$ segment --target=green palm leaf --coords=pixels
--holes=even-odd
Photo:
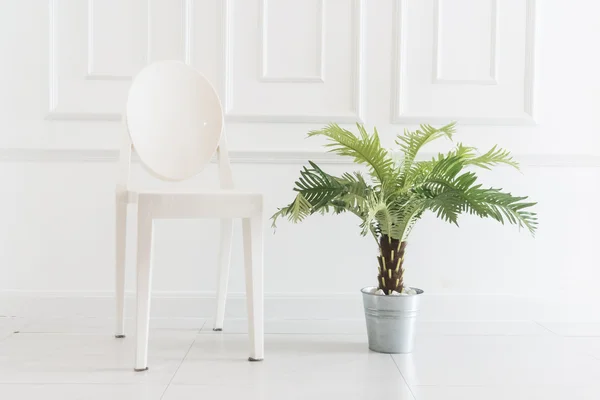
[[[487,152],[481,156],[469,158],[467,162],[468,165],[474,165],[488,170],[492,167],[501,164],[505,164],[513,167],[519,170],[519,164],[516,162],[508,151],[494,146]]]
[[[404,186],[405,182],[410,180],[411,172],[414,172],[413,165],[419,151],[427,144],[439,138],[445,137],[452,139],[455,129],[455,124],[454,122],[439,128],[435,128],[429,125],[420,125],[420,129],[413,132],[405,130],[403,135],[398,135],[396,141],[403,153],[403,159],[400,168],[400,185]]]
[[[359,138],[353,133],[340,127],[338,124],[331,124],[322,129],[309,132],[308,137],[319,136],[323,136],[327,138],[329,142],[325,146],[329,151],[342,156],[352,157],[355,162],[368,166],[373,177],[381,183],[387,183],[395,173],[394,164],[387,150],[381,147],[379,136],[376,130],[371,136],[367,133],[362,125],[357,124],[360,136]]]

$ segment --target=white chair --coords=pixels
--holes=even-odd
[[[164,61],[149,65],[137,75],[130,88],[125,119],[125,126],[129,134],[125,135],[120,155],[119,174],[116,190],[116,338],[124,337],[124,289],[127,204],[136,204],[138,213],[137,270],[137,343],[135,371],[147,370],[149,324],[152,270],[153,220],[214,217],[221,219],[221,230],[217,308],[214,330],[221,330],[223,326],[232,240],[232,218],[242,218],[244,253],[250,344],[250,361],[261,361],[264,355],[263,318],[263,202],[261,194],[233,191],[233,179],[224,135],[222,135],[223,115],[220,102],[214,88],[200,73],[182,62]],[[129,185],[130,160],[133,148],[137,152],[144,166],[155,176],[163,180],[180,181],[197,175],[217,151],[221,191],[134,190]]]

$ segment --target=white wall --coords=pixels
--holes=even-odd
[[[0,212],[0,291],[7,296],[98,296],[111,293],[113,274],[113,192],[120,118],[131,77],[148,61],[170,58],[182,59],[204,72],[218,87],[227,111],[227,129],[238,186],[265,192],[269,212],[291,200],[293,182],[303,161],[312,158],[334,173],[353,167],[323,153],[318,140],[305,140],[305,132],[329,122],[374,124],[390,147],[396,133],[419,122],[431,123],[460,122],[458,140],[485,148],[497,143],[512,150],[523,164],[523,175],[504,168],[484,175],[494,184],[539,200],[540,229],[537,237],[486,221],[463,218],[460,230],[427,216],[414,231],[407,256],[408,282],[438,295],[522,295],[554,301],[591,303],[600,300],[595,243],[600,219],[596,205],[600,189],[600,137],[595,119],[600,105],[600,59],[592,47],[600,38],[600,27],[596,22],[600,6],[591,1],[527,0],[223,0],[23,0],[2,2],[0,17],[0,179],[3,183]],[[371,239],[358,237],[357,221],[349,217],[316,217],[297,227],[283,223],[275,236],[267,235],[265,287],[270,298],[297,297],[305,299],[355,298],[358,288],[374,283],[375,255]],[[182,297],[209,295],[215,289],[217,221],[159,222],[154,287],[157,295]],[[243,292],[240,250],[235,249],[230,291]],[[213,165],[203,176],[184,185],[215,184]],[[134,176],[139,182],[159,185],[143,174],[138,164]],[[128,270],[128,288],[133,290],[133,268]],[[128,266],[134,267],[133,251],[128,252]]]

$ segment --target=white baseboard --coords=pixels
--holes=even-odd
[[[12,316],[37,317],[41,315],[51,317],[79,316],[86,317],[111,317],[114,313],[113,293],[107,292],[84,293],[78,292],[30,292],[6,291],[0,293],[0,316]],[[313,319],[354,318],[361,316],[362,300],[359,293],[353,294],[334,294],[328,295],[316,294],[274,294],[265,294],[265,314],[267,318]],[[216,306],[216,294],[212,292],[154,292],[152,298],[151,313],[153,317],[166,318],[186,318],[213,317]],[[227,301],[226,316],[230,318],[241,318],[246,316],[245,293],[229,293]],[[126,315],[131,316],[135,315],[135,294],[126,292]]]
[[[432,321],[520,321],[528,320],[549,321],[600,321],[600,314],[595,311],[590,302],[578,304],[553,304],[536,299],[506,294],[426,294],[422,298],[421,319]],[[114,302],[111,293],[103,292],[92,293],[70,292],[28,292],[6,291],[0,293],[0,316],[9,316],[35,318],[84,317],[112,317],[114,313]],[[273,293],[265,295],[265,317],[272,319],[350,319],[363,318],[362,296],[358,293],[314,294],[299,293],[295,294]],[[184,318],[213,317],[215,308],[215,294],[210,292],[158,292],[153,294],[151,313],[153,317],[166,318]],[[244,318],[246,314],[246,307],[243,293],[231,293],[228,297],[226,313],[227,318]],[[135,299],[133,293],[126,293],[126,316],[135,316]]]

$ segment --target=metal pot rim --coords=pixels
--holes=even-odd
[[[401,298],[416,296],[423,294],[425,292],[421,289],[412,287],[409,287],[417,292],[416,294],[402,295],[398,296],[394,296],[382,294],[378,294],[369,292],[369,290],[371,290],[376,287],[370,286],[361,289],[361,293],[365,295],[379,296],[381,297],[392,298],[396,297]]]

